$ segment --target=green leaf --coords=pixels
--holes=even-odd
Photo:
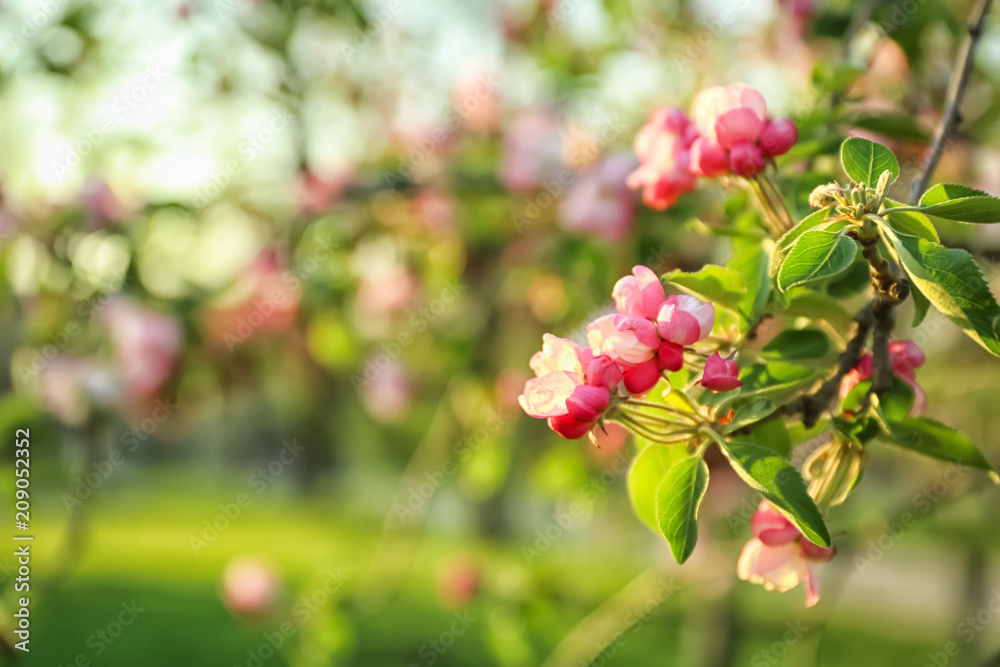
[[[783,292],[793,287],[820,280],[831,278],[847,270],[855,261],[858,246],[855,241],[841,233],[814,230],[805,233],[791,249],[780,267],[777,278],[777,286]]]
[[[757,244],[739,247],[727,263],[727,267],[739,273],[742,277],[746,287],[746,293],[738,302],[737,309],[741,318],[741,331],[746,331],[754,324],[763,312],[768,302],[771,288],[768,271],[769,255]]]
[[[903,419],[910,413],[914,400],[914,391],[908,384],[894,375],[892,388],[882,394],[882,398],[873,397],[872,401],[877,400],[881,416],[885,419]],[[843,400],[841,410],[857,413],[860,409],[860,403],[871,388],[871,380],[869,379],[861,382],[854,387]]]
[[[790,250],[805,233],[811,230],[823,227],[831,223],[828,219],[830,212],[829,208],[823,208],[812,213],[797,224],[777,241],[771,256],[769,271],[769,276],[776,277],[782,263]]]
[[[849,328],[853,318],[840,304],[836,299],[826,294],[802,287],[793,289],[787,294],[789,301],[783,311],[786,316],[804,317],[815,320],[825,320],[839,330],[845,330]]]
[[[786,456],[790,453],[792,446],[791,435],[783,419],[772,419],[761,424],[750,431],[748,438],[757,445],[772,450],[782,456]]]
[[[971,255],[965,250],[948,248],[917,237],[899,234],[887,226],[879,224],[879,231],[897,262],[903,267],[910,280],[933,305],[991,353],[1000,357],[1000,308]]]
[[[826,286],[826,290],[829,295],[837,299],[847,299],[858,295],[865,291],[871,283],[868,264],[864,262],[854,262],[847,271],[831,280]]]
[[[830,348],[830,342],[828,336],[823,332],[817,329],[785,330],[763,347],[761,356],[767,359],[774,360],[796,361],[818,359],[826,355]]]
[[[937,231],[930,219],[924,214],[914,211],[903,211],[897,212],[893,211],[893,207],[902,205],[887,200],[887,208],[882,215],[897,232],[923,238],[935,242],[940,241]]]
[[[910,296],[914,305],[914,314],[911,326],[915,328],[919,326],[925,318],[930,308],[930,303],[926,296],[911,282],[910,285]]]
[[[667,472],[675,463],[690,456],[686,446],[650,444],[637,455],[629,470],[627,484],[630,499],[635,512],[640,519],[655,532],[660,533],[657,517],[657,492],[662,481]]]
[[[930,206],[958,199],[970,197],[990,197],[989,193],[961,184],[956,184],[942,183],[932,187],[923,194],[919,201],[919,206]]]
[[[734,413],[732,420],[725,428],[725,432],[732,432],[755,422],[769,415],[774,412],[777,406],[769,399],[765,398],[755,398],[736,407]]]
[[[993,467],[967,435],[930,418],[924,417],[909,417],[901,420],[889,420],[889,425],[895,437],[894,444],[937,459],[977,468],[990,472],[996,482],[996,474]]]
[[[860,112],[844,116],[839,120],[840,124],[846,125],[871,131],[889,138],[911,141],[927,142],[928,138],[926,131],[917,124],[911,116],[882,112]]]
[[[664,274],[663,279],[696,296],[733,309],[737,308],[740,302],[747,293],[747,289],[741,274],[735,270],[714,265],[707,265],[697,272],[687,273],[677,270]]]
[[[976,196],[954,199],[929,206],[925,206],[921,209],[922,213],[939,218],[968,223],[995,223],[1000,222],[1000,199],[989,196]]]
[[[699,454],[682,459],[669,468],[658,487],[656,499],[656,518],[660,533],[667,540],[676,562],[682,564],[690,557],[697,541],[697,515],[706,491],[709,477],[708,468]]]
[[[896,157],[891,150],[884,145],[860,138],[849,138],[841,146],[841,162],[847,175],[856,183],[874,187],[883,172],[887,170],[891,171],[895,179],[899,177],[899,165]]]
[[[746,483],[759,492],[802,531],[805,536],[820,546],[830,546],[830,535],[820,512],[807,492],[806,486],[797,470],[784,458],[770,450],[744,440],[733,439],[720,446],[735,471]]]

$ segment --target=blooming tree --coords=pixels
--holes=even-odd
[[[928,400],[916,377],[925,355],[913,341],[892,339],[897,306],[912,298],[917,326],[933,306],[992,354],[1000,356],[1000,308],[970,253],[941,245],[934,222],[941,219],[973,224],[1000,223],[1000,200],[961,184],[936,184],[911,204],[893,200],[886,193],[901,174],[897,158],[888,147],[858,137],[845,140],[839,153],[846,180],[817,186],[808,200],[813,212],[794,224],[780,188],[775,157],[788,153],[799,138],[794,121],[770,118],[762,94],[739,83],[705,89],[694,99],[692,117],[676,107],[657,110],[634,140],[640,166],[627,177],[628,187],[641,190],[645,204],[661,211],[695,188],[698,177],[718,179],[725,186],[743,188],[755,206],[760,232],[744,232],[729,262],[690,273],[675,271],[659,276],[647,266],[637,266],[613,286],[614,311],[588,323],[584,343],[547,334],[530,364],[536,376],[526,382],[520,406],[564,438],[592,438],[614,421],[634,433],[637,451],[627,483],[636,515],[666,540],[678,564],[688,560],[696,546],[698,510],[710,480],[705,451],[717,445],[736,472],[762,499],[737,568],[740,578],[783,592],[805,582],[808,607],[820,599],[816,566],[834,557],[836,551],[824,510],[844,502],[860,479],[871,443],[886,442],[936,459],[981,469],[998,479],[989,462],[965,434],[922,415]],[[825,437],[799,470],[787,458],[794,436],[815,429]],[[768,318],[784,323],[783,330],[761,348],[757,331]],[[852,318],[840,303],[867,290],[869,300]]]

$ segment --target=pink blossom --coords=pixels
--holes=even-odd
[[[223,577],[223,594],[227,605],[234,613],[244,616],[255,617],[264,615],[270,611],[279,586],[278,578],[271,567],[256,558],[243,557],[232,560],[226,567]]]
[[[835,547],[823,548],[811,542],[783,515],[765,500],[760,505],[751,522],[754,537],[744,546],[737,567],[739,578],[762,586],[767,590],[782,592],[795,588],[799,583],[805,582],[807,591],[806,606],[811,608],[818,602],[820,594],[819,580],[815,570],[817,563],[829,561],[836,553]]]
[[[592,386],[584,384],[576,386],[570,396],[566,399],[565,404],[568,413],[580,422],[595,422],[609,405],[610,401],[610,391],[605,387]]]
[[[769,121],[763,131],[760,138],[760,147],[767,156],[775,156],[787,153],[798,140],[798,129],[792,120],[786,118]]]
[[[617,309],[621,314],[648,319],[655,319],[663,302],[666,299],[664,289],[659,277],[649,268],[641,265],[633,266],[632,276],[627,276],[618,280],[613,289],[612,296],[615,301]]]
[[[660,379],[661,371],[658,359],[653,358],[639,364],[623,366],[623,378],[624,384],[629,393],[633,395],[640,396],[644,395],[650,391]]]
[[[627,186],[632,189],[642,189],[644,202],[653,209],[662,210],[668,208],[683,194],[695,188],[696,179],[690,170],[690,147],[697,138],[697,132],[681,109],[674,108],[662,108],[654,112],[649,122],[637,133],[634,148],[641,165],[627,177]]]
[[[118,297],[109,304],[102,318],[109,332],[121,376],[128,394],[140,397],[147,397],[157,392],[162,385],[172,374],[180,353],[181,337],[181,326],[175,318],[150,309],[124,297]]]
[[[684,357],[684,348],[682,345],[668,341],[662,341],[658,349],[658,357],[659,365],[662,370],[678,371],[683,367]]]
[[[111,369],[89,358],[68,358],[56,357],[44,367],[39,378],[41,397],[47,409],[66,425],[78,426],[84,423],[89,415],[92,404],[109,405],[119,398],[121,389]]]
[[[753,176],[763,170],[766,164],[766,157],[762,149],[755,144],[744,142],[733,146],[730,152],[729,159],[729,165],[732,172],[740,176],[749,177]]]
[[[569,414],[558,416],[547,418],[548,427],[564,438],[569,439],[578,439],[586,435],[594,426],[594,422],[586,422],[580,421]]]
[[[656,328],[660,336],[664,340],[683,345],[691,345],[710,336],[715,320],[714,304],[710,303],[704,303],[694,297],[685,295],[672,295],[665,300],[658,313]]]
[[[735,361],[722,358],[717,351],[706,360],[704,372],[701,383],[705,387],[713,391],[728,391],[743,386],[738,377],[739,370]]]
[[[590,349],[576,345],[573,341],[546,334],[543,338],[543,350],[533,355],[530,364],[537,377],[528,380],[518,401],[524,411],[531,416],[548,419],[550,427],[565,438],[577,438],[584,436],[610,404],[611,392],[622,379],[621,372],[610,358],[599,356],[595,357]]]
[[[695,98],[693,105],[694,122],[703,136],[725,148],[731,148],[740,143],[757,143],[766,121],[766,103],[762,95],[755,89],[743,83],[734,83],[727,86],[715,86],[701,90]]]
[[[705,137],[700,137],[692,144],[690,153],[691,171],[696,175],[708,177],[717,177],[729,172],[729,157],[725,148]]]
[[[481,570],[475,563],[465,560],[459,560],[448,565],[442,573],[438,581],[437,590],[439,599],[448,607],[463,607],[472,601],[479,589],[481,577]]]
[[[299,177],[298,190],[298,201],[300,210],[306,213],[315,213],[325,211],[338,199],[354,178],[354,172],[352,168],[344,166],[336,170],[321,173],[306,169]]]
[[[635,214],[635,200],[626,183],[629,173],[634,169],[634,161],[626,155],[611,155],[601,161],[598,165],[583,172],[569,188],[559,207],[561,223],[569,231],[589,235],[608,241],[616,241],[625,236],[629,230]]]
[[[641,318],[624,315],[605,315],[588,324],[588,341],[595,355],[605,354],[617,362],[628,364],[639,364],[652,358],[660,343],[655,327],[651,321]]]
[[[927,396],[922,386],[917,383],[915,377],[915,370],[923,365],[925,356],[918,346],[911,340],[896,340],[889,343],[890,362],[893,370],[893,374],[909,384],[914,392],[914,401],[911,411],[912,416],[921,414],[927,409]],[[845,398],[855,386],[870,378],[873,373],[873,358],[871,354],[864,354],[859,360],[858,364],[845,375],[841,382],[840,393],[841,398]]]
[[[562,168],[562,124],[557,114],[552,110],[536,109],[521,112],[505,131],[503,145],[504,151],[500,171],[500,179],[506,188],[515,191],[527,191],[540,185],[542,181],[556,177]]]
[[[404,365],[398,361],[394,360],[388,364],[378,368],[374,376],[366,379],[362,394],[363,405],[368,413],[379,422],[388,423],[399,422],[409,413],[413,398],[413,383]]]

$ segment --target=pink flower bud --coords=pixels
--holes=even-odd
[[[655,319],[660,306],[666,298],[663,286],[658,276],[650,269],[644,266],[638,265],[633,268],[633,276],[627,276],[620,279],[615,285],[612,292],[618,311],[623,314],[646,319]]]
[[[742,382],[738,378],[738,368],[735,361],[722,358],[717,351],[706,361],[704,374],[700,384],[713,391],[727,391],[742,386]]]
[[[766,160],[763,150],[753,143],[741,143],[732,147],[729,158],[730,160],[730,167],[733,173],[746,177],[754,176],[765,168]]]
[[[670,295],[663,304],[657,316],[657,330],[661,339],[682,345],[690,345],[702,340],[710,335],[715,319],[715,313],[713,304],[700,302],[697,298],[685,295]]]
[[[801,540],[801,549],[804,557],[811,561],[820,562],[828,562],[835,556],[837,551],[835,546],[825,547],[820,547],[803,536]]]
[[[584,436],[590,431],[593,426],[593,422],[581,422],[569,414],[559,416],[549,417],[547,421],[550,428],[565,439],[578,439]]]
[[[925,356],[920,348],[912,340],[896,340],[889,343],[889,351],[894,373],[898,374],[902,374],[913,371],[923,365],[925,361]]]
[[[624,367],[623,372],[624,384],[629,393],[638,396],[644,395],[654,387],[660,378],[660,370],[658,360],[651,359],[643,363]]]
[[[704,137],[728,149],[741,142],[756,143],[764,126],[766,115],[766,103],[763,97],[757,90],[743,83],[735,83],[728,86],[716,86],[704,89],[696,96],[693,105],[693,120]]]
[[[593,358],[587,366],[586,371],[587,383],[593,386],[602,387],[612,390],[622,381],[623,376],[621,368],[608,356],[601,355]]]
[[[691,147],[690,158],[692,174],[707,177],[716,177],[725,174],[729,171],[729,157],[726,150],[718,144],[712,142],[706,138],[702,137],[694,141]]]
[[[661,370],[678,371],[683,367],[684,360],[683,355],[684,349],[682,345],[668,341],[662,341],[658,349],[658,360]]]
[[[798,141],[798,130],[793,120],[787,118],[774,120],[767,124],[761,134],[759,143],[765,154],[772,157],[785,154]]]
[[[678,107],[667,107],[657,110],[653,116],[654,121],[659,121],[664,129],[674,134],[682,135],[690,124],[690,120],[684,110]]]
[[[608,407],[610,400],[610,392],[607,388],[587,385],[578,385],[565,403],[568,411],[576,420],[583,422],[595,422]]]
[[[266,615],[270,610],[279,586],[277,575],[266,563],[251,557],[243,557],[232,560],[226,567],[223,577],[223,593],[225,601],[231,610],[236,614],[249,617]]]
[[[795,525],[766,501],[763,501],[751,520],[751,526],[754,536],[769,546],[778,546],[792,542],[799,536],[800,532]]]
[[[588,325],[588,340],[595,355],[607,355],[614,361],[629,364],[638,364],[652,358],[659,344],[655,326],[649,320],[625,315],[607,315],[599,318]]]

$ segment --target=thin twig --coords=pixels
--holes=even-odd
[[[920,176],[912,185],[910,203],[917,202],[926,189],[940,159],[947,143],[961,121],[961,105],[973,67],[977,45],[984,31],[985,20],[992,6],[992,0],[978,0],[971,16],[966,35],[952,71],[944,114]]]

